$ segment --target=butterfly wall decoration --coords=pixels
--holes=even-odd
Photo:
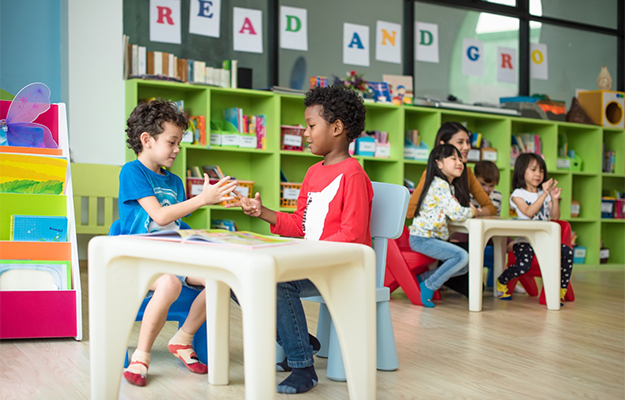
[[[38,82],[29,84],[19,91],[11,103],[5,119],[0,119],[0,145],[47,148],[58,148],[57,144],[54,140],[51,132],[49,128],[43,125],[33,122],[38,116],[46,111],[50,108],[50,90],[47,85]]]

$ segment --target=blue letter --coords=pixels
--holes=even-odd
[[[354,32],[354,35],[348,47],[353,47],[354,45],[358,48],[360,49],[364,49],[364,47],[362,44],[361,40],[356,32]]]
[[[467,48],[467,54],[468,58],[472,61],[476,61],[480,56],[478,51],[479,49],[475,46],[471,46]]]
[[[213,14],[212,11],[209,15],[209,9],[213,4],[211,0],[198,0],[199,2],[199,11],[198,16],[203,17],[212,18]]]

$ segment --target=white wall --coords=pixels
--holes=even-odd
[[[125,163],[124,101],[125,97],[122,60],[123,8],[122,0],[67,0],[67,69],[63,68],[64,80],[67,84],[67,99],[63,99],[68,105],[69,129],[71,157],[73,162],[118,165]]]

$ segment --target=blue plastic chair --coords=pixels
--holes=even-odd
[[[394,371],[399,366],[389,302],[390,298],[390,289],[384,286],[384,278],[386,266],[388,240],[397,238],[402,234],[407,209],[410,197],[410,193],[406,187],[388,183],[372,182],[374,193],[371,216],[370,227],[373,240],[373,246],[376,256],[376,290],[377,312],[377,370]],[[328,309],[320,295],[304,299],[320,303],[317,333],[317,337],[321,343],[321,348],[317,356],[328,358],[327,375],[329,379],[337,381],[346,381],[343,360],[337,335]],[[284,352],[276,358],[280,360],[284,360]]]
[[[183,325],[188,315],[191,305],[200,292],[183,286],[182,290],[179,297],[171,306],[168,312],[166,321],[177,321],[179,327]],[[194,336],[192,345],[199,359],[202,363],[207,364],[207,340],[206,321],[198,330]],[[145,309],[151,298],[145,298],[139,310],[135,321],[142,321]],[[119,219],[113,222],[109,231],[109,236],[116,236],[120,234]],[[126,352],[124,367],[128,367],[129,361],[128,352]],[[181,221],[181,229],[190,229],[189,225]]]

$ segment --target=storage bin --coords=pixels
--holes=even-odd
[[[286,150],[303,151],[303,143],[304,139],[303,136],[306,128],[302,126],[281,125],[281,149]]]
[[[356,155],[373,157],[375,155],[376,147],[375,139],[372,137],[361,137],[357,139],[356,138],[355,153]]]
[[[578,246],[574,248],[573,263],[576,264],[583,264],[585,260],[586,254],[586,248],[582,246]]]
[[[616,199],[614,207],[614,218],[621,219],[625,219],[625,199]]]
[[[614,204],[616,199],[612,198],[602,197],[601,204],[601,218],[605,218],[608,219],[613,218],[614,208]]]
[[[301,187],[302,183],[285,182],[281,182],[280,185],[281,185],[280,190],[281,207],[290,208],[297,208],[297,201]]]

